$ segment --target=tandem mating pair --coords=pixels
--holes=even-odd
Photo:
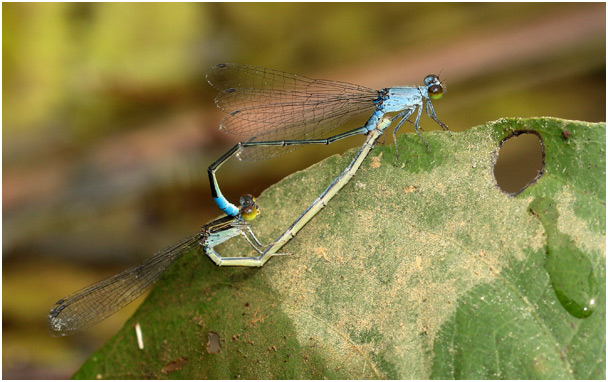
[[[355,174],[379,138],[394,121],[398,121],[393,133],[397,153],[396,133],[405,121],[417,110],[413,128],[429,149],[429,145],[421,134],[419,122],[424,108],[427,115],[449,133],[448,127],[437,118],[431,101],[442,97],[445,91],[444,85],[436,75],[426,75],[423,86],[385,88],[380,91],[345,82],[315,79],[270,69],[240,64],[218,64],[207,71],[207,81],[220,92],[216,98],[216,105],[228,114],[221,123],[220,129],[231,134],[251,136],[248,140],[237,144],[209,167],[208,173],[214,201],[226,216],[207,224],[197,233],[160,251],[141,264],[78,291],[58,301],[48,314],[47,325],[51,335],[62,336],[76,333],[103,320],[118,311],[144,293],[189,249],[199,247],[219,266],[237,266],[262,267],[272,256],[281,255],[278,251],[310,221]],[[365,142],[350,164],[280,237],[268,245],[261,245],[247,224],[260,213],[254,198],[250,195],[242,196],[238,208],[222,195],[215,175],[220,166],[234,155],[241,160],[255,160],[276,157],[303,145],[318,144],[325,145],[356,135],[367,135]],[[235,236],[243,236],[259,256],[253,257],[222,257],[213,248]],[[372,111],[365,125],[343,133],[325,137],[348,120],[365,111]]]

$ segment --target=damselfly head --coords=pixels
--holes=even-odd
[[[438,76],[433,74],[431,75],[427,75],[424,80],[425,85],[428,90],[429,97],[434,100],[441,98],[445,92],[445,89]]]
[[[240,213],[243,219],[247,221],[253,220],[261,213],[255,199],[253,196],[248,194],[241,197],[240,200],[241,207],[240,208]]]

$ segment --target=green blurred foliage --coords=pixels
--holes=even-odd
[[[417,84],[428,72],[441,72],[449,91],[435,107],[440,118],[456,131],[502,117],[550,116],[589,121],[605,121],[605,4],[561,3],[466,4],[454,3],[404,4],[394,3],[320,4],[190,3],[3,3],[3,289],[35,289],[21,274],[36,273],[34,264],[62,275],[61,282],[50,272],[40,272],[49,288],[24,310],[18,309],[20,295],[4,293],[3,326],[5,349],[19,349],[4,366],[5,377],[65,377],[77,368],[81,358],[116,331],[116,326],[76,339],[47,339],[42,321],[55,299],[102,277],[99,267],[113,262],[114,270],[132,264],[196,229],[219,213],[210,200],[205,168],[240,138],[224,135],[217,130],[222,115],[213,104],[214,90],[204,82],[205,69],[219,62],[237,62],[266,66],[310,76],[347,81],[373,87]],[[254,163],[227,162],[219,175],[226,196],[232,200],[246,192],[257,194],[283,177],[326,156],[360,144],[358,139],[317,150],[303,149],[279,160]],[[48,349],[72,349],[60,363],[41,356],[29,339],[38,334]],[[92,266],[71,280],[62,266],[68,263]],[[30,312],[31,320],[23,320],[23,311]],[[423,126],[432,126],[425,118]]]
[[[137,105],[124,105],[125,99],[120,96],[120,88],[160,88],[180,85],[185,86],[200,73],[200,54],[194,49],[206,37],[207,11],[195,4],[182,4],[178,6],[157,3],[140,5],[119,3],[89,4],[46,3],[42,4],[5,4],[3,18],[5,25],[4,50],[5,58],[3,92],[12,96],[4,98],[4,109],[10,111],[4,115],[4,132],[9,134],[16,129],[40,129],[58,117],[65,125],[61,127],[80,137],[84,134],[95,134],[95,128],[104,130],[112,127],[122,109]]]

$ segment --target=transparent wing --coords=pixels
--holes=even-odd
[[[322,119],[318,121],[309,120],[306,126],[302,126],[297,135],[286,136],[284,132],[280,130],[265,134],[255,136],[249,139],[249,141],[257,142],[262,141],[270,141],[290,139],[307,140],[312,139],[325,138],[334,130],[353,118],[356,114],[348,113],[335,114],[328,118]],[[301,145],[282,146],[257,146],[242,148],[237,157],[241,160],[253,161],[257,160],[273,158],[288,153],[301,147]]]
[[[199,246],[200,232],[156,253],[155,255],[136,266],[80,290],[58,301],[52,308],[47,319],[47,324],[50,334],[56,336],[63,336],[72,334],[85,329],[105,319],[133,301],[151,287],[164,273],[170,266],[184,254],[187,249]]]
[[[254,136],[253,141],[296,139],[313,139],[323,137],[349,119],[366,110],[371,110],[375,107],[374,101],[378,96],[378,91],[361,86],[344,82],[314,79],[271,69],[239,64],[221,64],[209,69],[206,80],[220,92],[216,98],[216,105],[229,115],[224,118],[220,128],[229,134]],[[275,156],[278,152],[276,148],[249,148],[240,155],[240,159],[257,159]],[[294,150],[296,146],[285,148],[277,148],[281,151]]]

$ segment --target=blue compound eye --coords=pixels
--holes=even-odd
[[[439,80],[438,76],[434,75],[427,75],[424,80],[425,85],[428,87],[431,85],[435,84],[440,83]]]
[[[445,91],[440,81],[438,76],[434,75],[427,75],[424,80],[426,86],[427,86],[429,97],[434,100],[441,98]]]

